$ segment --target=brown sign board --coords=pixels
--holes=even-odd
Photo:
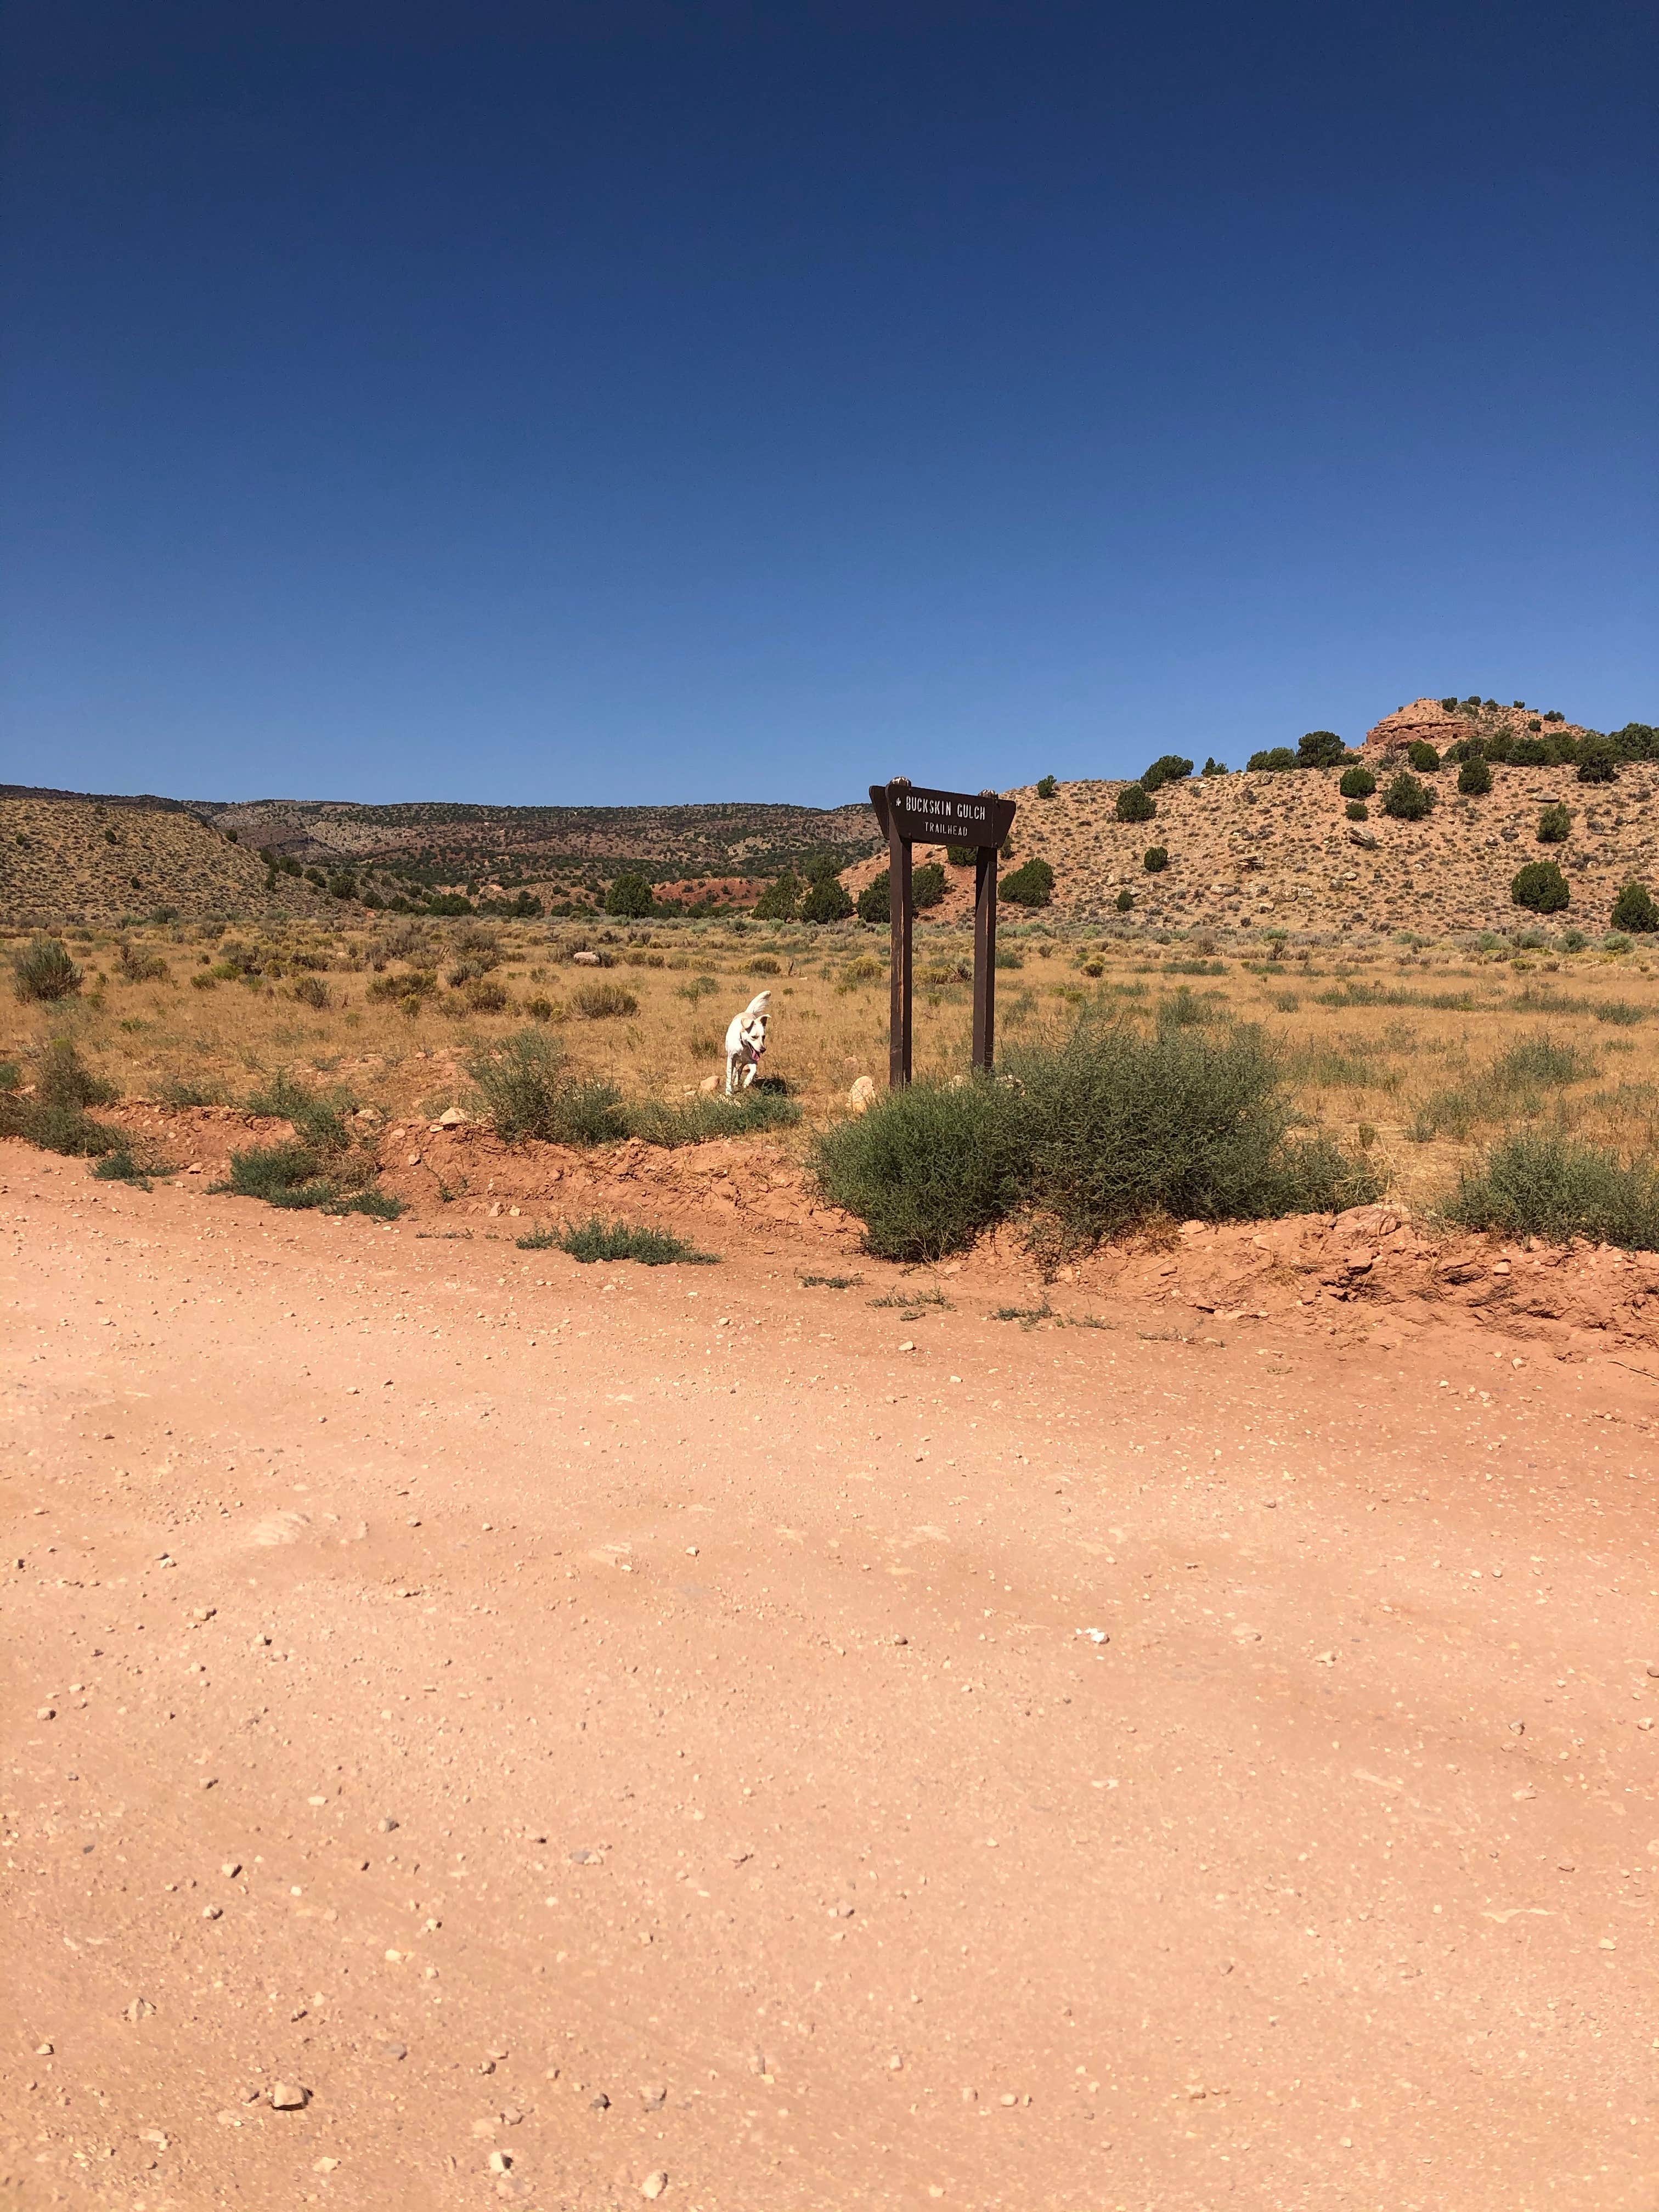
[[[1011,831],[1017,803],[990,791],[974,794],[922,788],[897,777],[884,786],[870,786],[870,798],[889,848],[889,902],[890,933],[890,1083],[895,1090],[909,1084],[912,1075],[914,902],[912,845],[918,842],[975,847],[973,1066],[988,1075],[994,1061],[998,852]]]
[[[982,848],[999,848],[1009,833],[1017,804],[994,793],[968,793],[926,788],[899,781],[870,787],[870,797],[884,837],[907,842],[950,843]]]

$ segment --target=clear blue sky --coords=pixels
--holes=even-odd
[[[1649,5],[1195,5],[665,4],[326,0],[12,0],[0,51],[9,94],[0,271],[6,295],[1,779],[192,796],[448,797],[514,802],[845,798],[891,773],[969,786],[1135,771],[1168,749],[1228,758],[1328,726],[1350,737],[1419,690],[1515,696],[1601,726],[1659,717],[1659,32]]]

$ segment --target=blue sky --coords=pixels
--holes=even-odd
[[[356,4],[14,0],[0,51],[9,94],[0,257],[10,325],[3,366],[0,780],[177,794],[619,802],[745,797],[834,803],[891,774],[964,787],[1135,771],[1169,749],[1231,759],[1323,726],[1351,737],[1419,690],[1517,696],[1601,726],[1658,718],[1659,33],[1646,6],[1188,6]]]

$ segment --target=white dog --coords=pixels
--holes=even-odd
[[[769,1020],[769,991],[762,991],[742,1012],[733,1017],[726,1033],[725,1046],[726,1066],[725,1093],[728,1097],[753,1085],[757,1075],[760,1059],[764,1053]]]

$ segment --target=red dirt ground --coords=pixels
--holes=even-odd
[[[1221,2205],[1649,2212],[1659,2197],[1653,1881],[1659,1875],[1659,1621],[1651,1362],[1644,1329],[1583,1325],[1644,1304],[1641,1273],[1595,1254],[1452,1282],[1377,1222],[1280,1226],[1286,1250],[1197,1238],[1050,1285],[1036,1325],[994,1316],[1044,1294],[992,1254],[916,1279],[849,1255],[834,1224],[699,1213],[720,1267],[591,1268],[512,1243],[523,1223],[438,1206],[389,1230],[205,1195],[205,1175],[143,1194],[10,1145],[0,1148],[6,1327],[8,2026],[0,2049],[0,2203],[177,2212],[222,2205],[441,2212],[503,2203],[580,2212],[641,2200],[721,2212],[872,2206],[1176,2212]],[[1192,1294],[1254,1270],[1249,1310]],[[898,1286],[936,1291],[947,1306],[872,1306]]]

